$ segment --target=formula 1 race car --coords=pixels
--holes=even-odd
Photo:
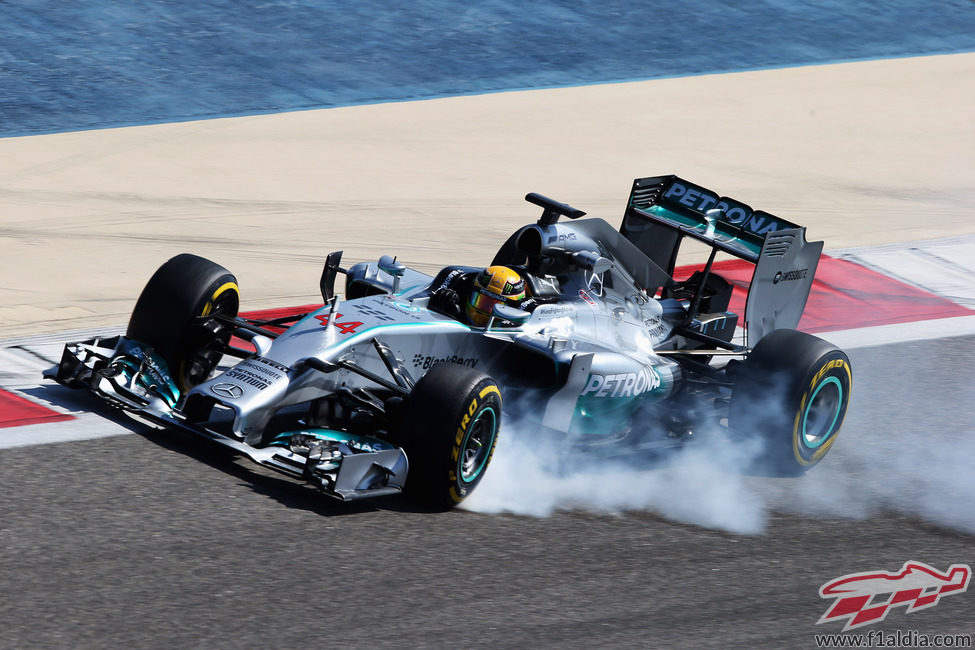
[[[324,306],[308,313],[268,320],[239,317],[238,282],[226,269],[197,255],[179,254],[157,269],[137,301],[125,335],[67,344],[60,363],[46,375],[67,386],[84,388],[140,419],[165,428],[188,431],[240,452],[262,465],[310,482],[328,495],[345,500],[407,492],[428,503],[449,507],[461,501],[483,478],[497,444],[502,415],[515,403],[533,435],[555,436],[575,459],[610,448],[620,455],[685,447],[706,434],[763,442],[756,461],[765,473],[798,474],[819,462],[837,438],[850,398],[852,375],[848,356],[826,341],[795,330],[810,291],[823,242],[806,242],[804,228],[671,175],[635,180],[620,228],[533,192],[525,199],[543,209],[537,222],[520,228],[501,246],[489,269],[452,265],[434,277],[408,268],[391,256],[342,269],[340,251],[327,255],[320,283]],[[740,336],[739,315],[728,310],[733,287],[712,269],[719,251],[755,264],[744,313],[745,339]],[[688,238],[710,246],[710,257],[702,269],[679,281],[673,276],[680,246]],[[515,300],[482,282],[496,266],[525,284]],[[345,274],[344,301],[333,289],[337,274]],[[483,318],[468,318],[472,306]]]

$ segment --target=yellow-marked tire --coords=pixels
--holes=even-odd
[[[215,368],[220,359],[219,344],[228,342],[231,335],[229,328],[219,326],[214,320],[205,318],[217,315],[236,316],[239,308],[239,291],[236,279],[227,269],[205,258],[185,253],[171,258],[156,271],[143,290],[133,310],[125,336],[149,345],[163,358],[180,389],[185,390],[206,380]]]
[[[744,361],[738,373],[729,408],[728,427],[740,435],[758,437],[763,441],[762,451],[751,469],[757,473],[776,475],[798,475],[820,462],[836,440],[848,408],[852,386],[852,372],[849,359],[845,353],[826,341],[805,333],[792,330],[775,330],[763,338]]]
[[[496,383],[486,374],[457,364],[440,363],[428,371],[415,385],[405,404],[399,440],[408,456],[410,467],[406,485],[407,493],[424,504],[439,508],[451,508],[465,499],[483,478],[496,447],[501,421],[501,394]]]

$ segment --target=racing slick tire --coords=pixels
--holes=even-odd
[[[156,271],[144,288],[133,310],[125,336],[148,345],[165,361],[178,387],[184,391],[206,380],[220,361],[219,343],[228,343],[232,330],[199,319],[219,314],[235,318],[239,307],[239,290],[236,279],[227,269],[209,260],[195,255],[184,253],[171,258]]]
[[[759,436],[763,442],[763,451],[748,469],[760,474],[779,476],[794,476],[802,473],[821,461],[836,439],[848,408],[852,386],[852,372],[848,356],[835,346],[817,337],[793,330],[782,329],[774,331],[761,339],[739,368],[729,407],[728,428],[744,436]]]
[[[416,383],[405,404],[399,440],[407,455],[410,466],[405,489],[416,500],[433,507],[448,508],[455,506],[470,494],[483,477],[496,447],[501,420],[501,393],[496,383],[487,374],[458,364],[443,362],[434,366]]]

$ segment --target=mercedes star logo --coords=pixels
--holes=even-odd
[[[228,399],[237,399],[243,395],[243,390],[239,385],[231,383],[220,383],[211,387],[211,391],[215,394]]]

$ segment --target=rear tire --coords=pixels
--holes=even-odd
[[[150,346],[167,364],[173,378],[181,390],[186,390],[206,380],[215,368],[220,359],[219,344],[229,342],[231,329],[216,325],[215,321],[206,322],[200,318],[219,314],[235,318],[239,307],[239,291],[236,279],[227,269],[205,258],[185,253],[171,258],[156,271],[143,290],[133,310],[125,336]]]
[[[435,507],[448,508],[455,506],[470,494],[483,477],[496,447],[501,420],[501,395],[496,383],[486,374],[457,364],[440,363],[427,372],[416,384],[405,405],[399,439],[408,456],[410,467],[405,490],[419,501]]]
[[[789,476],[800,474],[819,462],[835,442],[849,404],[852,385],[852,374],[849,359],[845,353],[828,342],[811,335],[793,330],[775,330],[760,340],[740,368],[730,403],[728,422],[729,428],[744,436],[759,436],[764,442],[764,449],[754,468],[758,473]]]

